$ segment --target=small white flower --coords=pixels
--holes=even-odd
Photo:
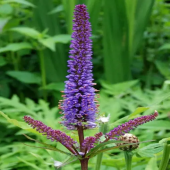
[[[61,166],[62,164],[62,162],[56,161],[54,161],[54,166],[57,167]]]
[[[110,114],[106,117],[101,117],[100,116],[99,121],[103,123],[107,123],[109,121],[110,115]]]

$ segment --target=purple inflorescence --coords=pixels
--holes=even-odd
[[[63,145],[73,153],[74,153],[76,152],[72,149],[72,146],[78,142],[75,141],[64,133],[58,130],[54,130],[50,127],[47,126],[40,121],[35,120],[28,116],[24,116],[24,118],[25,122],[29,124],[30,125],[40,133],[42,133],[42,134],[47,136],[48,139],[51,139],[51,141],[55,141],[59,142]]]
[[[113,139],[114,137],[123,135],[133,129],[140,125],[153,120],[158,116],[158,112],[156,110],[155,113],[151,115],[139,117],[129,121],[115,128],[108,133],[107,133],[105,137],[107,138],[105,139]]]
[[[93,83],[92,64],[91,60],[92,58],[92,40],[90,39],[91,35],[91,26],[89,20],[88,22],[89,16],[85,5],[77,5],[75,8],[73,24],[73,28],[74,32],[72,34],[72,38],[70,48],[71,48],[70,53],[68,64],[69,69],[68,71],[69,75],[65,77],[69,80],[65,81],[64,100],[59,103],[59,106],[62,110],[64,115],[63,118],[64,119],[61,123],[69,129],[77,129],[78,126],[83,126],[84,129],[92,128],[96,127],[95,121],[96,121],[95,113],[97,112],[97,107],[95,97],[95,90],[92,86],[96,84]]]
[[[104,133],[100,132],[96,134],[95,133],[95,137],[89,137],[85,138],[85,139],[82,145],[85,152],[89,151],[92,147],[93,149],[95,145],[95,143],[99,142],[100,138],[103,134]]]

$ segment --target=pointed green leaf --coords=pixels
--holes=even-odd
[[[165,44],[160,47],[159,50],[170,50],[170,44],[168,43],[169,44]]]
[[[53,51],[55,51],[55,42],[53,38],[51,37],[49,38],[43,39],[39,39],[39,42],[45,46],[46,47]]]
[[[18,80],[19,81],[20,81],[24,83],[32,84],[36,83],[34,84],[39,84],[41,83],[41,79],[40,76],[34,73],[23,71],[7,71],[6,74]]]
[[[30,137],[24,134],[24,136],[28,139],[32,141],[34,141],[43,145],[47,147],[43,149],[47,149],[60,152],[61,153],[68,155],[72,155],[71,154],[63,151],[55,147],[50,145],[43,142],[41,142]],[[33,147],[34,147],[34,146],[33,145]]]
[[[161,152],[163,150],[163,146],[161,144],[157,143],[153,144],[151,144],[138,150],[138,152],[137,152],[140,156],[145,157],[154,157],[155,154]]]
[[[32,49],[33,48],[32,45],[26,42],[23,42],[19,43],[13,43],[6,45],[8,46],[2,47],[0,49],[0,53],[10,51],[14,51],[12,52],[18,51],[24,49]]]
[[[34,39],[38,39],[41,38],[42,34],[36,30],[32,28],[26,27],[16,27],[9,30],[14,31],[15,31],[22,34],[26,36],[28,36]]]
[[[47,14],[53,14],[63,11],[63,5],[59,5],[56,7]]]
[[[53,39],[55,43],[69,43],[71,40],[71,35],[67,34],[61,34],[54,36]]]
[[[149,107],[138,107],[133,113],[129,115],[128,119],[132,119],[137,115],[149,109]]]
[[[24,122],[18,121],[15,119],[11,119],[6,115],[2,112],[0,110],[0,115],[1,115],[10,123],[20,128],[33,133],[41,135],[39,134],[41,133],[38,133],[35,129],[29,128],[31,127]]]
[[[35,7],[36,6],[31,3],[25,0],[5,0],[4,3],[16,3],[26,5],[31,7]]]
[[[158,170],[157,161],[156,156],[152,158],[151,158],[146,167],[145,170]]]

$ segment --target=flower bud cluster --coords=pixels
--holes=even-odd
[[[124,134],[130,132],[128,131],[132,130],[138,126],[150,121],[154,120],[158,115],[158,113],[156,110],[155,113],[151,115],[139,117],[129,121],[121,125],[120,125],[112,130],[108,133],[106,133],[106,139],[113,139],[114,137],[124,135]]]
[[[47,136],[48,139],[51,139],[51,141],[55,141],[59,142],[74,153],[73,149],[72,151],[72,146],[78,142],[75,141],[69,136],[59,130],[54,130],[50,127],[47,126],[40,121],[35,120],[28,116],[24,116],[24,118],[25,122],[29,124],[33,128],[40,133],[42,133],[42,134]]]

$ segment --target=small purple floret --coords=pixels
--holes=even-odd
[[[64,99],[59,105],[62,110],[64,115],[63,119],[64,119],[61,123],[69,129],[77,129],[78,126],[83,126],[84,129],[87,129],[96,127],[95,121],[96,121],[95,113],[97,112],[97,107],[95,99],[95,89],[93,88],[94,82],[93,84],[92,63],[91,61],[92,57],[92,40],[90,39],[91,35],[91,25],[89,21],[88,22],[89,16],[85,5],[77,5],[75,8],[73,24],[73,28],[74,32],[72,34],[72,38],[70,48],[71,48],[70,53],[68,64],[69,69],[68,71],[69,75],[65,77],[68,79],[65,83],[65,89],[64,91],[65,95],[63,95]]]
[[[114,137],[124,135],[124,134],[130,132],[128,131],[132,130],[138,126],[150,121],[154,120],[158,115],[158,113],[156,110],[155,113],[151,115],[139,117],[129,121],[121,125],[120,125],[112,130],[108,133],[107,132],[105,136],[107,140],[109,139],[113,139]]]
[[[89,137],[85,138],[85,139],[82,145],[84,150],[85,150],[85,152],[89,151],[90,149],[94,148],[96,142],[97,143],[98,143],[100,139],[100,138],[103,134],[104,133],[100,132],[96,134],[95,133],[95,137]]]
[[[42,133],[42,134],[47,136],[48,139],[51,139],[51,141],[55,141],[59,142],[63,145],[73,153],[75,153],[75,152],[72,148],[73,145],[77,143],[77,142],[73,140],[70,136],[68,136],[64,133],[59,130],[55,130],[50,127],[47,126],[40,121],[35,120],[28,116],[24,116],[24,118],[25,122],[29,124],[33,128],[40,133]]]

